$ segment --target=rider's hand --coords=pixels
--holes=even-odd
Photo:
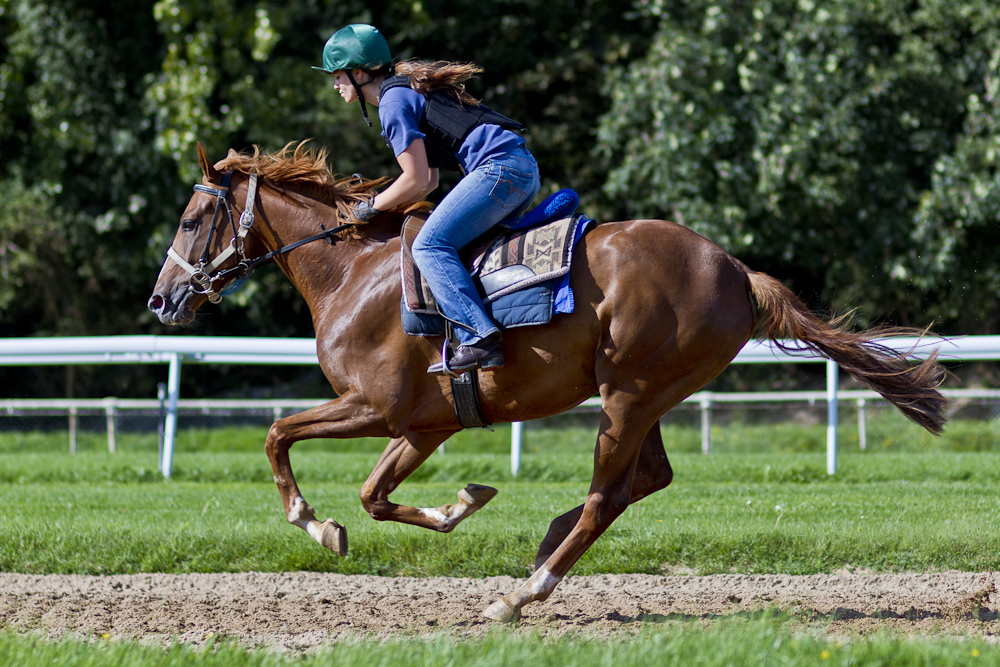
[[[373,206],[373,199],[359,202],[353,207],[352,214],[360,221],[367,222],[380,214],[380,211]]]

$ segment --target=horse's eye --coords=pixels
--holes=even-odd
[[[198,220],[194,219],[184,219],[181,223],[181,227],[183,231],[191,231],[197,228],[198,224]]]

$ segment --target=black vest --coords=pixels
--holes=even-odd
[[[524,125],[494,111],[485,105],[469,106],[463,104],[453,96],[439,90],[425,95],[426,105],[419,129],[426,135],[425,142],[429,166],[459,172],[460,167],[455,156],[470,132],[476,127],[486,124],[495,124],[504,129],[523,132],[527,129]],[[402,86],[413,89],[408,76],[394,76],[385,79],[380,88],[380,98],[389,89]]]

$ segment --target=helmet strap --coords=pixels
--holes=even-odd
[[[349,70],[345,70],[345,74],[350,82],[356,90],[361,106],[363,117],[369,128],[372,127],[372,123],[369,117],[367,109],[367,105],[362,88],[363,86],[358,84]]]

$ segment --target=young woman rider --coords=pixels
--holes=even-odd
[[[322,70],[333,74],[338,91],[347,103],[361,102],[363,115],[369,124],[366,102],[377,106],[385,140],[395,154],[402,174],[369,202],[356,207],[355,215],[365,222],[384,210],[422,199],[438,185],[438,168],[458,168],[465,174],[433,211],[413,244],[413,258],[436,298],[443,315],[453,322],[459,345],[447,366],[457,373],[477,368],[494,369],[503,366],[500,332],[486,312],[478,291],[459,257],[460,249],[505,219],[519,216],[526,212],[540,188],[538,165],[518,132],[524,127],[487,108],[465,92],[464,82],[482,70],[474,65],[444,62],[407,61],[393,68],[389,47],[383,35],[371,25],[354,24],[337,31],[324,46]],[[443,362],[430,366],[428,373],[443,373]]]

